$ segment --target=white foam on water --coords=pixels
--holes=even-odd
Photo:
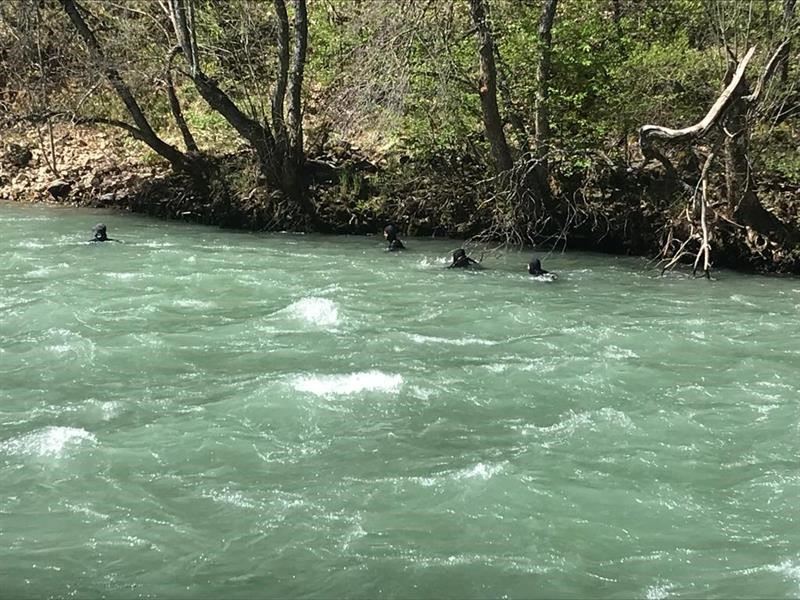
[[[605,421],[612,424],[620,426],[625,429],[634,429],[637,427],[632,420],[628,417],[626,413],[610,407],[603,407],[595,413]]]
[[[57,339],[51,340],[56,343],[46,344],[45,349],[58,355],[73,353],[84,358],[87,362],[93,362],[95,354],[95,346],[94,342],[72,331],[64,329],[49,329],[47,333]]]
[[[105,401],[98,404],[101,412],[101,418],[105,421],[109,421],[119,415],[123,409],[123,404],[118,401]]]
[[[312,325],[323,327],[331,327],[339,324],[340,320],[339,312],[337,304],[330,299],[318,297],[306,297],[293,303],[286,308],[286,312],[293,318],[300,320]]]
[[[800,563],[786,560],[778,565],[768,565],[766,568],[767,571],[779,574],[796,584],[798,588],[800,592]]]
[[[423,487],[435,487],[440,485],[449,480],[459,481],[468,480],[476,480],[487,481],[497,474],[503,471],[507,463],[490,464],[479,462],[474,465],[459,470],[442,472],[436,473],[429,476],[419,476],[407,478],[408,480],[417,483]]]
[[[65,269],[71,266],[67,263],[59,263],[57,264],[48,266],[35,269],[27,273],[27,277],[47,277],[51,275],[60,269]]]
[[[410,389],[411,394],[416,398],[425,401],[429,400],[436,393],[435,390],[418,386],[412,386]]]
[[[52,426],[0,443],[0,451],[10,454],[26,456],[35,456],[60,458],[66,455],[70,449],[86,444],[94,446],[97,442],[96,436],[81,428],[57,426]]]
[[[94,520],[102,520],[107,521],[110,517],[109,515],[94,510],[87,504],[72,504],[68,502],[63,502],[61,506],[76,514],[81,514]]]
[[[535,371],[538,373],[547,373],[555,371],[560,365],[559,361],[555,358],[550,358],[546,359],[537,359],[517,367],[521,371]]]
[[[415,334],[405,334],[414,342],[424,344],[444,344],[460,346],[478,345],[493,346],[500,344],[501,342],[470,337],[464,338],[445,338]]]
[[[671,584],[657,584],[647,588],[645,595],[646,600],[664,600],[668,598],[674,586]]]
[[[517,556],[504,556],[500,557],[494,554],[458,554],[446,556],[422,556],[416,557],[412,556],[407,559],[413,563],[427,568],[434,567],[444,567],[470,565],[474,564],[484,566],[488,565],[494,568],[534,574],[543,574],[551,572],[563,565],[563,559],[556,559],[557,565],[547,565],[539,564],[527,557]],[[501,598],[508,598],[504,594]]]
[[[51,245],[49,244],[44,244],[44,243],[27,240],[23,240],[18,243],[17,246],[23,248],[29,248],[34,249],[45,248]]]
[[[606,358],[616,359],[629,358],[638,358],[638,355],[634,352],[628,349],[618,347],[618,346],[611,345],[606,347],[603,351],[603,356]]]
[[[147,242],[138,242],[135,244],[137,247],[154,248],[162,248],[173,247],[178,244],[166,242],[149,241]]]
[[[349,532],[345,535],[341,546],[342,550],[347,551],[352,543],[357,540],[367,536],[367,532],[362,525],[360,516],[355,519],[355,523]]]
[[[449,257],[441,258],[434,258],[424,257],[417,262],[417,266],[424,268],[440,268],[448,265],[451,261]]]
[[[34,278],[42,277],[46,277],[50,275],[53,271],[53,269],[46,267],[42,267],[44,268],[39,268],[31,271],[26,275],[29,277],[36,277]]]
[[[50,345],[46,347],[46,349],[57,354],[64,354],[69,352],[74,349],[72,346],[64,344],[59,345]]]
[[[179,299],[172,302],[173,306],[181,308],[188,308],[207,309],[214,308],[215,304],[212,302],[204,301],[193,299]]]
[[[341,375],[303,376],[295,378],[292,382],[293,388],[297,391],[310,393],[318,396],[341,395],[350,395],[368,391],[398,392],[403,383],[402,375],[386,373],[376,370]]]
[[[745,299],[745,297],[739,294],[734,294],[730,296],[730,300],[737,303],[750,307],[757,307],[758,305]]]
[[[526,427],[525,433],[536,430],[548,433],[556,433],[563,432],[572,433],[581,428],[591,425],[592,421],[591,413],[586,412],[579,413],[570,413],[569,417],[552,425],[543,427],[534,426]]]
[[[488,464],[480,462],[468,468],[466,468],[456,472],[454,476],[457,479],[474,479],[489,480],[495,475],[503,471],[504,467],[504,464]]]
[[[227,487],[220,490],[213,490],[202,493],[202,497],[211,499],[216,502],[220,503],[248,509],[257,508],[257,504],[246,497],[242,492],[231,490]]]
[[[589,411],[577,413],[570,412],[568,418],[547,427],[527,426],[522,430],[525,435],[536,431],[544,433],[565,433],[570,436],[580,429],[587,429],[591,431],[596,431],[598,425],[604,423],[618,426],[626,430],[636,429],[636,424],[623,412],[606,406],[596,411]]]
[[[130,281],[143,278],[145,274],[133,272],[108,272],[103,274],[104,276],[111,279],[122,281]]]
[[[537,282],[546,283],[552,283],[557,280],[557,276],[553,274],[543,274],[545,275],[532,276],[530,279]]]

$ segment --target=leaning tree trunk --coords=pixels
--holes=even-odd
[[[96,122],[112,124],[124,128],[136,138],[144,142],[154,151],[168,161],[176,171],[190,171],[190,162],[182,152],[173,146],[165,142],[155,133],[131,91],[117,69],[110,65],[104,54],[98,41],[84,19],[75,0],[59,0],[78,33],[84,41],[93,59],[102,69],[104,74],[122,101],[135,124],[135,127],[127,124],[109,119],[95,119]]]
[[[184,116],[177,95],[172,75],[174,57],[181,52],[181,46],[176,46],[170,52],[168,56],[165,76],[170,107],[173,117],[182,135],[187,152],[198,154],[199,148]]]
[[[484,127],[490,146],[492,157],[496,170],[500,172],[507,171],[513,167],[513,161],[503,128],[503,121],[499,112],[497,97],[497,73],[494,52],[494,42],[487,16],[488,11],[485,0],[470,0],[471,16],[479,42],[480,72],[479,91]]]

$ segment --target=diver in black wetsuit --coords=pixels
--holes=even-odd
[[[397,234],[397,228],[393,225],[387,225],[384,229],[384,237],[387,241],[388,245],[387,247],[387,251],[394,251],[406,249],[405,248],[404,244],[398,239]]]
[[[480,262],[468,257],[464,249],[458,249],[453,254],[452,264],[451,264],[446,268],[481,268]]]
[[[107,237],[107,229],[106,225],[102,223],[99,223],[92,228],[93,238],[90,242],[99,242],[112,241],[119,242],[119,240],[114,239]]]
[[[556,279],[557,275],[546,270],[542,269],[540,260],[534,257],[528,265],[528,271],[530,275],[535,276],[549,276],[550,279]]]

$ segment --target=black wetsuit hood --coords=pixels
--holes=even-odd
[[[459,249],[453,252],[452,261],[450,268],[465,268],[470,265],[470,261],[468,258],[464,249]]]
[[[472,268],[473,266],[476,268],[480,268],[480,262],[468,257],[466,251],[462,248],[461,248],[453,252],[452,263],[448,268]]]
[[[392,251],[401,250],[405,249],[405,247],[398,237],[397,228],[393,225],[387,225],[384,229],[384,235],[386,240],[388,244],[387,250]]]
[[[397,239],[397,228],[393,225],[387,225],[384,229],[384,233],[385,237],[388,242],[392,242]]]
[[[102,223],[99,223],[92,228],[93,237],[92,241],[96,241],[100,242],[110,240],[107,236],[107,229],[106,225]]]
[[[528,265],[528,270],[529,274],[536,276],[542,275],[548,273],[548,271],[542,269],[540,260],[534,257]]]

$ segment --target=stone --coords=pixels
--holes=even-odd
[[[57,180],[52,182],[47,186],[47,190],[54,198],[59,199],[65,198],[68,195],[72,188],[72,184],[70,182],[63,180]]]

